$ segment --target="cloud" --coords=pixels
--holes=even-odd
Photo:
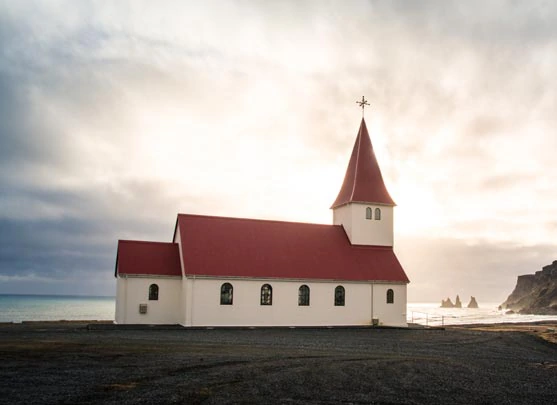
[[[546,2],[364,2],[336,3],[298,2],[167,3],[165,7],[140,2],[96,3],[63,1],[55,3],[13,3],[0,6],[0,241],[0,271],[6,285],[23,285],[25,277],[51,277],[59,282],[76,271],[102,290],[110,285],[117,238],[170,240],[177,212],[329,222],[328,208],[340,186],[360,120],[355,100],[365,94],[372,104],[365,117],[387,185],[398,204],[397,218],[404,218],[400,233],[402,239],[421,235],[439,239],[403,254],[413,268],[427,250],[430,265],[443,268],[462,285],[480,285],[489,257],[510,258],[516,253],[534,271],[540,264],[534,251],[551,252],[547,244],[557,237],[554,225],[557,169],[553,163],[557,140],[554,136],[557,84],[553,78],[557,63],[556,6]],[[425,291],[414,296],[433,298],[424,271],[408,270],[414,284]],[[450,255],[478,261],[474,268],[446,263]],[[462,246],[482,240],[489,250]],[[509,260],[500,262],[502,267],[516,269]],[[103,285],[93,283],[102,273]],[[438,274],[444,287],[450,282]],[[64,288],[72,289],[70,277]]]
[[[409,302],[436,302],[449,296],[453,299],[458,293],[464,302],[470,296],[475,296],[479,303],[502,303],[515,287],[517,275],[531,274],[555,260],[556,247],[551,244],[529,246],[512,243],[495,243],[488,240],[480,240],[473,242],[452,238],[401,238],[396,243],[395,250],[411,281],[408,288]]]

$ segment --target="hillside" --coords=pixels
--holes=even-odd
[[[518,276],[517,284],[514,290],[507,299],[501,306],[502,308],[525,314],[557,315],[557,261],[553,261],[553,263],[544,267],[539,271],[534,274],[524,275]]]

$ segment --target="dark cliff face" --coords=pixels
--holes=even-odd
[[[523,275],[518,277],[517,284],[514,290],[503,304],[502,307],[524,314],[557,314],[557,261],[554,261],[551,265],[545,266],[542,270],[530,275]]]

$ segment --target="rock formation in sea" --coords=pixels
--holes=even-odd
[[[447,300],[442,300],[441,305],[442,308],[453,308],[454,306],[450,298],[445,299]]]
[[[460,299],[459,295],[457,295],[456,298],[454,305],[450,298],[441,301],[441,308],[462,308],[462,303]],[[475,297],[472,296],[469,305],[468,303],[468,308],[478,308],[478,305],[476,301]]]
[[[557,260],[550,265],[544,266],[541,271],[538,271],[534,274],[523,275],[519,276],[515,288],[501,307],[510,310],[523,314],[557,315]]]
[[[471,298],[469,304],[468,303],[467,308],[477,308],[479,307],[477,302],[474,296],[471,296]]]

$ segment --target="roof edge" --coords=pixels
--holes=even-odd
[[[172,279],[176,279],[180,280],[183,279],[183,276],[167,275],[155,274],[151,274],[129,273],[119,273],[120,278],[157,278]]]
[[[297,224],[319,226],[323,226],[327,227],[332,226],[337,226],[339,225],[324,224],[308,222],[297,221],[287,220],[269,219],[253,218],[239,217],[217,216],[209,215],[191,214],[187,214],[179,213],[177,218],[183,217],[187,217],[213,219],[220,219],[240,221],[244,221],[263,222],[270,223],[293,224]]]
[[[118,243],[132,243],[137,244],[135,243],[148,244],[157,244],[176,245],[178,244],[171,241],[171,242],[152,241],[134,240],[118,240]]]
[[[334,205],[334,204],[328,209],[333,209],[341,207],[352,203],[368,205],[376,205],[388,207],[395,207],[398,205],[397,204],[393,202],[392,204],[375,202],[367,201],[349,201],[341,203]]]

